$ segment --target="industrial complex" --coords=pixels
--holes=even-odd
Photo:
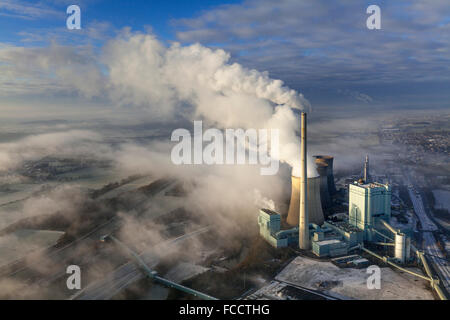
[[[315,177],[307,177],[306,144],[307,137],[306,126],[306,113],[302,113],[300,177],[292,177],[292,189],[289,207],[287,214],[280,213],[264,208],[260,209],[258,217],[259,232],[262,237],[275,248],[281,248],[290,246],[297,247],[303,252],[309,252],[320,258],[348,257],[356,265],[367,265],[368,260],[354,253],[359,251],[364,252],[393,267],[430,281],[432,287],[441,299],[447,298],[439,285],[439,281],[430,269],[424,253],[415,248],[411,241],[412,230],[408,228],[399,229],[391,225],[391,188],[389,184],[372,181],[369,169],[369,157],[366,156],[361,178],[348,184],[348,212],[330,212],[333,198],[337,191],[334,183],[333,168],[333,157],[326,155],[314,155],[316,168],[319,175]],[[401,267],[414,259],[424,268],[426,276]],[[377,253],[369,249],[373,247],[382,248],[394,247],[390,256]],[[327,208],[327,215],[324,214],[324,208]]]

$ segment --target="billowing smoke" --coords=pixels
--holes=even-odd
[[[276,210],[275,204],[273,200],[271,199],[269,199],[261,195],[261,192],[257,189],[254,190],[255,198],[255,204],[260,207],[263,208],[267,208],[271,210]]]
[[[122,36],[109,42],[104,51],[102,61],[109,71],[105,87],[109,87],[109,95],[121,104],[130,104],[144,106],[151,109],[154,115],[164,115],[170,118],[179,112],[186,113],[191,112],[191,116],[200,116],[227,127],[231,126],[260,127],[262,122],[267,121],[273,113],[269,104],[286,105],[292,108],[302,109],[309,104],[302,95],[284,86],[282,81],[270,79],[267,73],[247,69],[236,63],[229,64],[230,55],[221,49],[213,50],[197,44],[182,46],[176,43],[169,47],[165,46],[152,35],[124,33]],[[194,110],[186,110],[186,104],[190,105]]]
[[[308,178],[315,177],[316,177],[319,175],[317,171],[315,162],[311,155],[309,154],[308,153],[307,162],[307,174]],[[299,177],[301,177],[301,174],[300,165],[296,163],[292,164],[294,165],[292,171],[292,176]]]
[[[230,62],[230,55],[222,49],[211,49],[198,44],[183,46],[177,43],[167,46],[150,34],[134,33],[124,30],[118,37],[108,42],[99,55],[85,48],[75,50],[70,48],[54,45],[46,49],[8,48],[0,52],[3,60],[16,65],[21,74],[29,71],[34,76],[40,71],[46,75],[41,78],[49,79],[48,73],[58,76],[57,90],[77,91],[88,98],[95,96],[108,100],[114,105],[138,108],[147,111],[152,121],[162,123],[182,118],[190,120],[203,120],[210,126],[221,128],[264,128],[280,130],[280,160],[295,168],[299,162],[299,139],[296,134],[300,125],[298,117],[294,114],[293,109],[305,110],[310,108],[308,101],[299,93],[285,86],[281,80],[271,79],[267,72],[248,69],[236,63]]]
[[[280,159],[295,168],[299,162],[299,140],[296,134],[299,130],[299,122],[292,109],[304,109],[309,107],[309,103],[297,92],[284,86],[282,81],[269,78],[268,73],[248,69],[236,63],[229,63],[230,55],[221,49],[213,50],[198,44],[183,47],[176,43],[167,48],[151,35],[138,34],[132,35],[126,33],[120,37],[110,42],[105,49],[103,60],[109,71],[109,76],[106,81],[110,97],[121,104],[143,106],[150,108],[152,116],[164,119],[182,115],[191,120],[200,118],[219,128],[264,128],[280,130]]]

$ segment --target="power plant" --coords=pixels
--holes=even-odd
[[[408,230],[398,230],[391,226],[391,188],[389,184],[373,182],[369,173],[369,159],[366,155],[362,178],[348,185],[348,213],[336,213],[325,220],[322,205],[332,207],[332,198],[336,193],[333,170],[333,156],[319,155],[314,156],[319,176],[315,177],[307,177],[307,134],[306,113],[301,113],[301,134],[300,177],[291,176],[291,197],[286,222],[292,228],[288,229],[282,229],[282,216],[273,210],[265,209],[260,209],[258,220],[260,235],[276,248],[298,245],[301,250],[309,250],[318,257],[337,257],[345,255],[354,250],[360,250],[370,254],[395,267],[406,270],[398,265],[410,262],[412,257],[412,252],[416,253],[417,261],[422,261],[423,265],[427,265],[426,260],[420,252],[412,246]],[[393,253],[391,257],[379,255],[368,249],[367,246],[393,247]],[[430,275],[424,276],[408,271],[410,273],[431,281],[433,288],[436,288],[435,279]],[[369,260],[360,257],[355,260],[358,264]]]
[[[368,265],[369,260],[357,254],[348,255],[351,251],[359,250],[368,254],[389,265],[420,278],[430,281],[431,286],[442,300],[446,297],[439,285],[439,281],[433,274],[423,253],[414,247],[411,243],[411,228],[403,230],[394,228],[391,224],[391,185],[374,182],[369,173],[369,158],[367,154],[364,163],[362,177],[358,180],[348,184],[348,213],[336,212],[324,218],[323,207],[333,211],[333,196],[337,197],[333,171],[333,157],[326,155],[314,155],[318,177],[307,177],[307,132],[306,113],[301,113],[301,132],[300,177],[291,176],[291,197],[286,222],[291,228],[283,229],[282,215],[272,210],[266,209],[260,209],[258,219],[260,235],[275,248],[295,246],[304,251],[309,251],[317,257],[336,257],[334,260],[357,266]],[[398,265],[412,262],[414,252],[417,262],[425,267],[426,276]],[[378,252],[392,252],[388,256],[372,251],[371,247],[378,248]]]

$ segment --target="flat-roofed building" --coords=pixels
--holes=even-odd
[[[391,215],[391,188],[388,184],[372,183],[362,183],[356,182],[349,185],[349,224],[354,226],[364,231],[364,240],[373,240],[374,236],[373,229],[378,227],[378,220],[381,219],[389,222]]]
[[[281,218],[280,214],[276,212],[269,209],[260,209],[258,219],[259,228],[261,236],[274,247],[277,248],[285,247],[291,244],[298,243],[298,226],[290,229],[285,230],[281,230]]]

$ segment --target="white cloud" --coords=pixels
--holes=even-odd
[[[358,0],[335,2],[324,0],[311,1],[305,0],[283,0],[274,2],[269,0],[247,0],[240,4],[219,6],[203,12],[194,18],[174,20],[178,39],[188,43],[196,41],[206,45],[218,44],[232,53],[237,61],[258,69],[265,69],[291,83],[316,86],[395,83],[405,81],[450,81],[450,56],[446,53],[450,51],[450,38],[444,27],[449,25],[450,5],[446,0],[429,2],[423,0],[384,2],[381,6],[382,30],[373,31],[366,28],[366,7]]]
[[[39,19],[45,17],[64,17],[66,12],[62,11],[58,11],[40,2],[37,3],[20,1],[3,0],[0,3],[0,15],[24,19]]]

